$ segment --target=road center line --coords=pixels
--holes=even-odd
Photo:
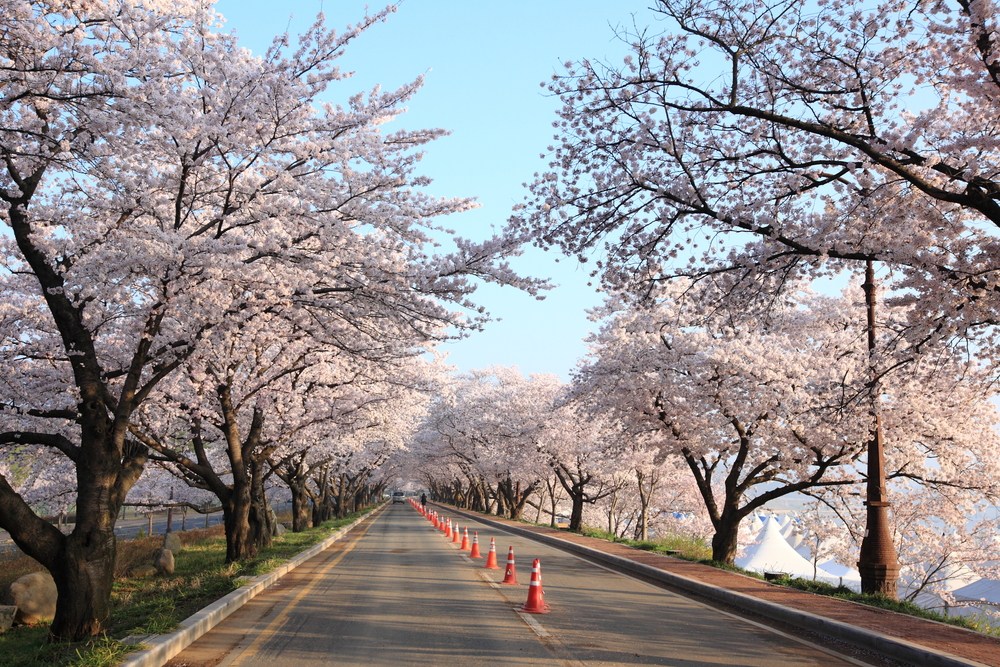
[[[677,596],[698,606],[729,617],[735,621],[756,627],[768,633],[780,636],[786,639],[861,667],[871,667],[871,663],[860,660],[836,649],[819,644],[808,639],[785,632],[774,627],[728,611],[684,594],[664,584],[654,583],[640,576],[629,573],[592,560],[556,545],[536,540],[525,534],[505,530],[503,526],[476,522],[484,528],[491,528],[512,537],[518,537],[559,551],[564,555],[617,575],[623,576],[645,585],[659,592]],[[540,625],[534,617],[524,613],[514,609],[539,637],[544,637],[552,641],[559,641]],[[480,577],[512,602],[506,595],[504,589],[490,578],[486,572],[480,571]],[[533,624],[538,626],[545,635],[538,634]],[[465,515],[468,519],[475,521],[475,516]]]
[[[545,629],[534,616],[521,611],[515,607],[513,609],[539,638],[551,638],[552,634]],[[500,593],[508,602],[512,602],[505,592],[501,585],[492,580],[486,572],[480,571],[478,576]]]

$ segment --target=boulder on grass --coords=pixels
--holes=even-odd
[[[284,525],[280,523],[275,523],[275,536],[280,536],[284,534],[287,530],[287,529]]]
[[[17,610],[13,621],[18,624],[31,625],[50,622],[55,615],[57,595],[56,585],[51,575],[46,571],[29,573],[21,577],[12,583],[10,587],[10,593]]]
[[[0,634],[11,628],[13,623],[14,617],[17,611],[17,607],[12,605],[0,605]]]
[[[182,546],[180,538],[176,533],[171,531],[164,535],[163,548],[168,549],[174,554],[180,553]]]
[[[146,578],[154,576],[157,572],[156,567],[150,563],[145,564],[138,564],[132,567],[128,572],[129,576],[139,578]]]
[[[170,549],[162,548],[155,552],[153,564],[159,574],[164,575],[170,575],[174,574],[175,564],[173,553]]]

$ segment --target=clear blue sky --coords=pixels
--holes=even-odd
[[[433,194],[476,197],[482,207],[445,221],[465,237],[482,238],[503,225],[513,206],[524,197],[523,184],[544,164],[538,155],[551,143],[557,103],[538,85],[559,71],[562,62],[586,57],[619,62],[626,48],[614,35],[615,27],[652,22],[651,0],[510,0],[501,3],[472,0],[404,0],[387,22],[374,27],[349,47],[341,66],[356,72],[355,81],[344,84],[344,96],[380,84],[389,89],[424,74],[427,80],[401,122],[408,127],[440,127],[453,133],[428,147],[421,172],[434,179]],[[449,361],[461,370],[497,365],[515,365],[524,373],[555,373],[565,378],[585,350],[582,340],[591,327],[585,310],[600,303],[600,296],[587,286],[589,273],[572,259],[530,249],[516,264],[522,272],[551,278],[558,286],[540,302],[510,289],[483,287],[476,298],[497,319],[484,332],[445,346]],[[287,29],[297,34],[323,9],[329,24],[339,28],[364,16],[366,3],[355,0],[221,0],[216,6],[245,45],[259,54],[274,35]],[[372,12],[383,5],[371,3]]]

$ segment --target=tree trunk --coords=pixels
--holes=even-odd
[[[314,526],[312,522],[314,512],[311,511],[310,502],[304,480],[299,480],[291,479],[288,485],[292,496],[292,532],[302,532]]]
[[[555,528],[557,527],[556,513],[557,509],[557,497],[556,499],[557,487],[555,481],[550,478],[546,482],[546,487],[549,495],[550,513],[550,527]]]
[[[109,616],[117,543],[114,532],[115,524],[125,496],[139,476],[146,459],[146,449],[125,441],[120,433],[122,456],[121,460],[79,461],[77,468],[78,495],[75,527],[67,537],[59,535],[60,547],[55,558],[44,563],[55,581],[57,592],[56,610],[49,636],[57,640],[79,641],[102,633]],[[108,434],[101,444],[114,443],[114,435]]]
[[[496,501],[496,516],[505,516],[507,513],[506,509],[507,505],[506,502],[507,498],[503,481],[497,484]]]
[[[226,562],[231,563],[251,558],[256,555],[257,551],[251,533],[250,518],[250,499],[249,488],[244,489],[234,489],[222,503],[222,506],[227,547],[226,554]]]
[[[276,518],[267,501],[264,485],[265,462],[257,457],[251,457],[249,462],[251,490],[250,494],[251,504],[249,519],[251,530],[251,535],[257,551],[267,548],[273,543],[273,537],[276,532]]]
[[[722,516],[715,526],[715,532],[712,538],[712,560],[730,565],[734,565],[736,555],[738,547],[738,534],[742,516],[733,512],[723,512]]]
[[[114,527],[120,504],[114,501],[113,478],[82,465],[78,473],[79,482],[85,485],[80,488],[75,528],[63,541],[59,556],[47,566],[55,581],[57,591],[56,612],[49,633],[55,639],[77,641],[100,634],[110,614],[110,602],[116,553],[116,541]],[[89,476],[89,484],[80,478]]]
[[[533,491],[533,487],[521,493],[520,485],[518,485],[517,492],[517,499],[510,518],[513,520],[521,520],[523,517],[524,511],[531,496]]]
[[[346,502],[347,490],[347,482],[346,475],[342,473],[339,477],[339,486],[337,496],[337,518],[341,519],[347,516]]]
[[[575,489],[570,495],[571,503],[571,512],[569,530],[576,532],[580,531],[582,527],[582,516],[584,500],[582,491],[579,492]]]
[[[613,494],[610,498],[607,510],[607,532],[613,535],[617,535],[617,523],[615,520],[618,502],[617,494]]]
[[[655,481],[655,472],[649,478],[649,485],[647,489],[645,482],[647,478],[645,474],[640,470],[636,470],[637,485],[639,490],[640,504],[637,530],[636,531],[636,539],[644,541],[648,539],[648,509]]]
[[[316,485],[317,491],[313,498],[313,510],[312,514],[314,526],[318,526],[332,518],[336,511],[333,495],[333,488],[330,482],[329,466],[324,466],[319,475],[313,477],[313,481]]]
[[[55,581],[57,591],[56,614],[50,629],[51,636],[55,639],[77,641],[100,634],[110,613],[110,604],[116,549],[116,541],[113,531],[92,530],[79,532],[75,530],[66,542],[61,559],[62,565],[50,571]],[[92,538],[95,543],[87,545]]]

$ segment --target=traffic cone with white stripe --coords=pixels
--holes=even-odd
[[[483,569],[499,569],[499,566],[497,562],[495,542],[495,538],[491,538],[490,546],[486,562]]]
[[[513,547],[510,545],[508,553],[504,578],[501,583],[504,584],[517,585],[516,571]]]
[[[462,540],[460,546],[461,551],[466,551],[470,550],[470,545],[467,526],[463,530]]]
[[[544,595],[541,581],[540,566],[540,560],[536,558],[533,562],[527,601],[519,610],[527,613],[540,614],[548,613],[550,610],[549,606],[544,602]]]
[[[478,532],[475,530],[470,551],[470,558],[475,559],[482,558],[479,547],[478,538]]]
[[[456,523],[453,527],[453,531],[452,542],[454,544],[460,544],[460,540],[459,538],[460,534],[460,530]]]

